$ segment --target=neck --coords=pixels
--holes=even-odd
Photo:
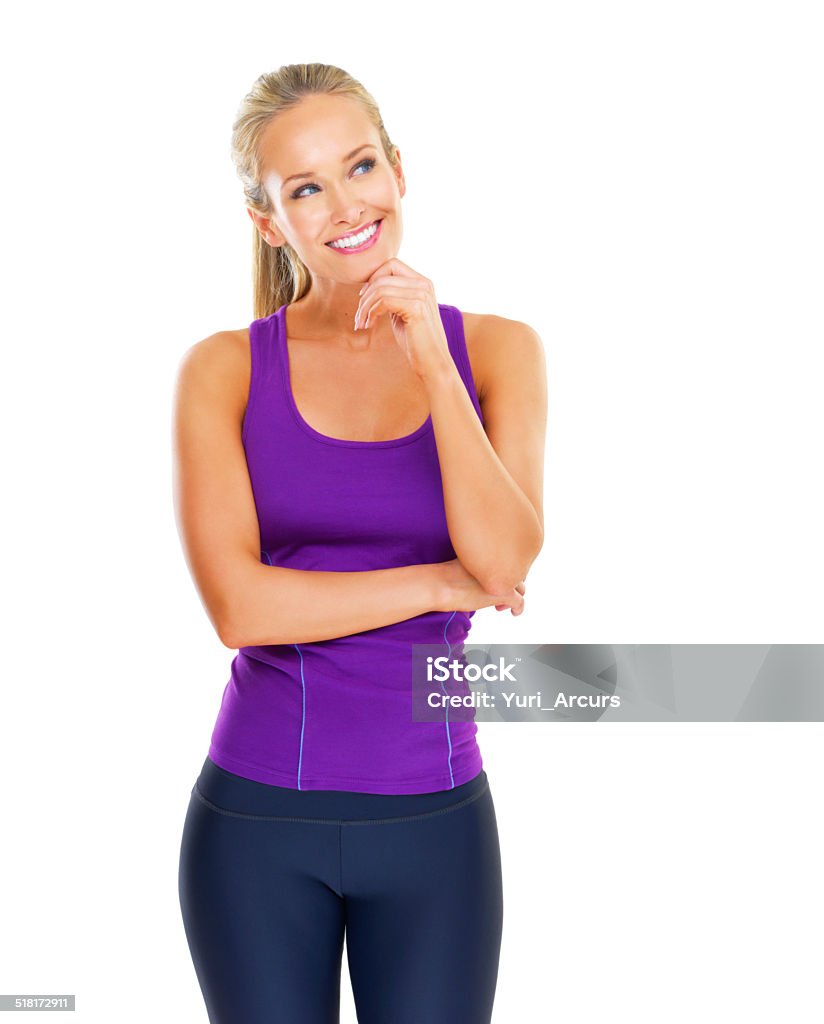
[[[327,278],[313,278],[310,291],[295,303],[290,305],[289,311],[296,333],[316,338],[329,337],[350,347],[359,349],[372,347],[379,336],[385,335],[388,324],[383,316],[370,324],[368,328],[354,329],[354,318],[360,302],[360,290],[366,281],[343,283]]]

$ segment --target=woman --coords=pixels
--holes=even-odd
[[[220,332],[192,346],[181,361],[175,404],[175,501],[186,558],[206,610],[223,644],[237,649],[206,759],[193,789],[181,843],[179,890],[185,930],[211,1024],[328,1024],[338,1019],[343,941],[360,1024],[482,1024],[491,1020],[502,928],[501,866],[494,808],[471,719],[442,710],[437,721],[412,720],[410,693],[413,644],[439,644],[447,654],[464,642],[475,609],[523,611],[525,574],[542,546],[542,476],[546,405],[541,339],[526,324],[437,303],[432,282],[399,260],[405,182],[400,159],[370,93],[338,67],[313,64],[286,66],[257,80],[234,124],[233,151],[255,231],[255,319],[248,329]]]

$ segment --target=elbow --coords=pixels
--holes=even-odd
[[[217,633],[221,643],[227,648],[231,650],[237,650],[240,646],[244,646],[236,637],[235,633],[232,630],[224,628],[218,628]]]
[[[543,546],[543,527],[539,526],[530,546],[518,559],[513,559],[505,565],[498,565],[492,570],[477,577],[478,581],[487,593],[496,594],[503,594],[509,592],[526,579],[529,570]]]
[[[235,651],[246,644],[245,638],[237,627],[238,621],[243,621],[243,616],[237,614],[235,605],[232,601],[229,606],[223,608],[220,612],[213,615],[212,621],[221,643],[226,647]]]
[[[212,607],[212,621],[221,643],[230,650],[265,642],[254,638],[254,634],[258,632],[255,614],[257,588],[260,577],[254,574],[264,568],[261,562],[251,560],[251,568],[244,564],[230,567],[221,574],[220,586],[214,596]]]
[[[226,647],[233,650],[238,649],[241,644],[233,622],[227,618],[216,616],[211,619],[220,642]]]

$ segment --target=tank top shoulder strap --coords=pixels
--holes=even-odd
[[[262,395],[268,421],[281,410],[286,414],[284,403],[278,402],[275,397],[281,388],[281,377],[278,311],[269,316],[251,321],[249,328],[249,340],[251,365],[249,391],[242,429],[242,439],[245,445],[256,418],[259,415]]]
[[[484,420],[475,384],[467,349],[462,313],[458,308],[452,305],[439,303],[440,311],[452,357],[482,424]]]

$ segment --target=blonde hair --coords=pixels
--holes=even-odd
[[[260,180],[259,142],[264,129],[277,114],[296,106],[304,96],[312,94],[332,94],[348,96],[359,101],[378,131],[384,152],[391,166],[397,166],[397,149],[389,138],[376,102],[364,86],[345,71],[335,66],[318,63],[284,65],[276,71],[260,75],[243,99],[232,128],[231,151],[233,161],[243,186],[247,207],[265,216],[270,216],[273,211],[270,199]],[[311,273],[288,243],[275,247],[268,244],[253,223],[253,264],[252,268],[254,319],[270,316],[282,305],[295,302],[308,292],[311,285]]]

